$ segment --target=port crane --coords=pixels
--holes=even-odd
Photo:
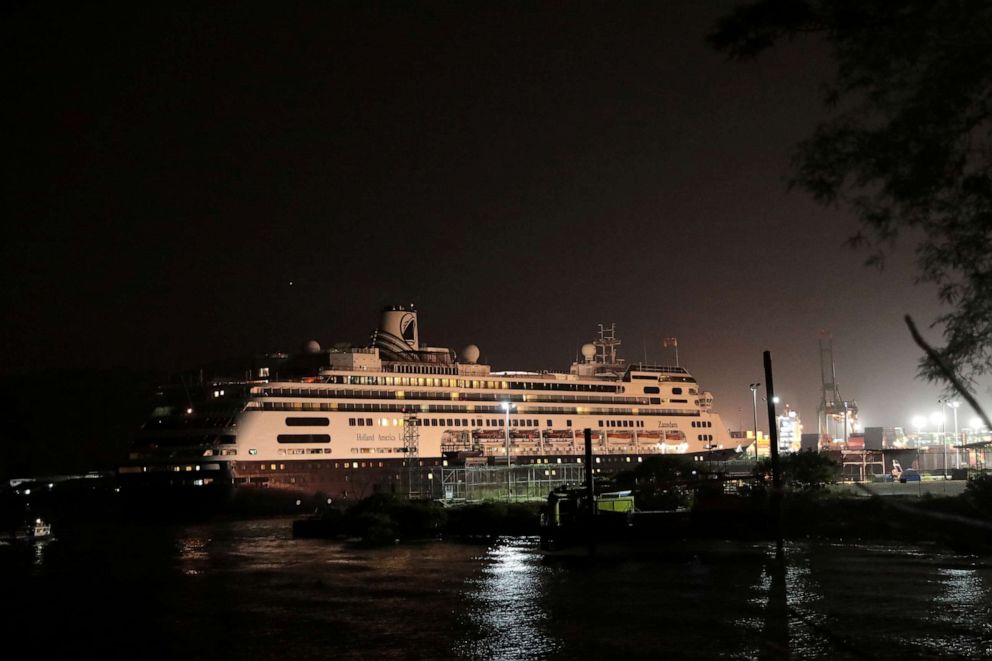
[[[850,432],[856,428],[858,423],[858,406],[856,400],[846,400],[841,396],[837,382],[832,346],[832,337],[825,331],[820,332],[819,343],[822,392],[821,402],[818,409],[818,433],[821,439],[825,437],[830,440],[839,439],[843,442],[847,442]]]

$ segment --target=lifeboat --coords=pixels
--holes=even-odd
[[[544,432],[544,436],[545,440],[573,440],[573,432],[570,430],[549,430]]]
[[[621,443],[626,444],[632,440],[633,436],[633,432],[617,431],[607,432],[607,442],[615,444]]]

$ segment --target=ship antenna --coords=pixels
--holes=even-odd
[[[599,324],[599,330],[600,338],[593,343],[601,350],[600,362],[607,364],[616,364],[616,347],[620,345],[621,341],[616,338],[615,331],[615,323],[611,323],[608,328],[605,324]]]

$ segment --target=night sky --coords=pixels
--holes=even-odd
[[[790,44],[748,64],[732,63],[706,46],[704,36],[733,2],[690,2],[549,4],[465,3],[388,4],[236,5],[191,9],[36,3],[3,11],[5,142],[2,366],[5,373],[56,367],[128,367],[178,371],[215,359],[299,347],[304,340],[365,342],[384,304],[414,302],[421,311],[421,338],[434,346],[477,344],[494,369],[565,369],[601,322],[616,322],[626,358],[672,362],[660,338],[678,336],[681,362],[716,396],[716,409],[732,428],[751,419],[750,381],[762,381],[762,350],[772,350],[778,391],[815,432],[819,392],[818,333],[832,332],[841,394],[859,402],[865,425],[908,425],[912,414],[935,411],[939,389],[914,380],[918,353],[901,320],[909,312],[926,326],[940,311],[932,287],[913,285],[912,242],[902,240],[883,273],[862,266],[865,256],[842,246],[857,225],[843,209],[819,209],[805,194],[785,191],[791,148],[822,116],[821,83],[831,72],[829,52],[814,41]]]

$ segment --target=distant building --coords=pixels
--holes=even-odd
[[[797,412],[786,405],[785,410],[782,415],[777,416],[778,438],[779,451],[785,453],[800,451],[803,426]]]

